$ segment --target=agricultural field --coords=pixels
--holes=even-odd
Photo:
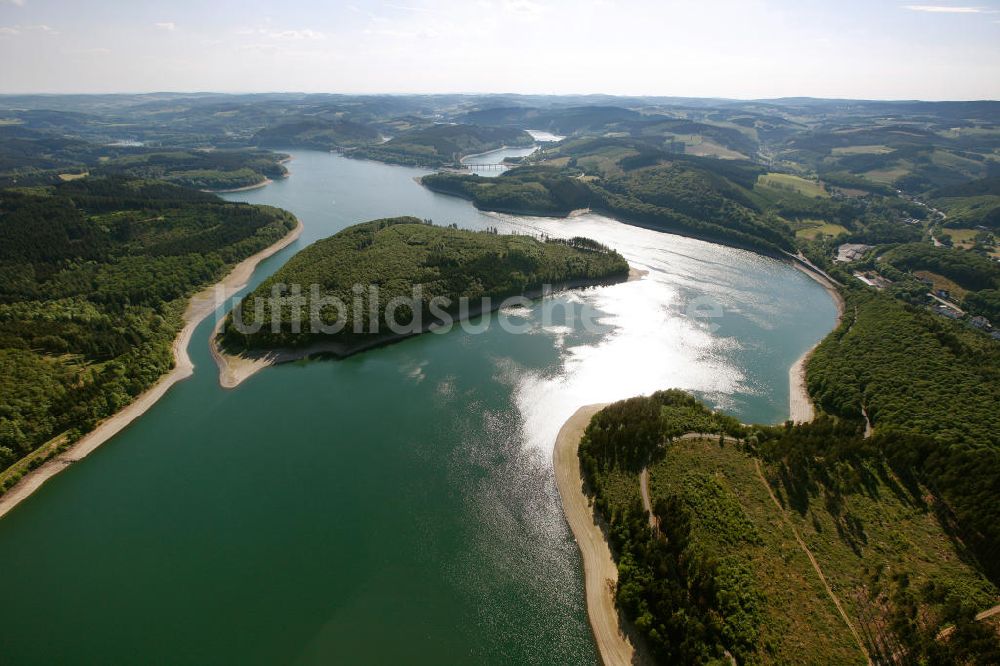
[[[585,156],[578,158],[577,166],[588,172],[596,173],[604,177],[620,174],[624,172],[619,164],[622,159],[636,155],[639,152],[631,148],[619,146],[608,146],[599,149]]]
[[[767,173],[758,177],[757,186],[786,191],[792,191],[807,197],[829,197],[829,194],[821,183],[797,176],[779,173]]]
[[[748,159],[746,155],[730,149],[712,141],[698,137],[693,137],[693,141],[689,144],[686,140],[685,154],[693,155],[703,157],[716,157],[722,159],[743,160]]]
[[[876,155],[889,153],[894,150],[886,145],[877,144],[875,145],[862,145],[839,147],[835,147],[831,149],[831,154],[835,156],[870,154]]]
[[[910,174],[911,172],[910,168],[902,163],[890,168],[877,169],[866,172],[860,175],[876,183],[888,185],[895,185],[896,181]]]
[[[924,270],[913,271],[915,276],[932,281],[932,288],[935,292],[939,290],[945,290],[951,293],[953,297],[960,300],[964,298],[968,291],[953,281],[939,274]]]
[[[810,240],[814,240],[821,236],[837,237],[841,234],[850,233],[847,228],[839,224],[825,222],[821,220],[802,220],[794,223],[796,237]]]
[[[88,176],[90,173],[85,171],[80,173],[62,173],[58,175],[59,179],[63,182],[67,182],[84,178]]]
[[[970,249],[975,243],[975,239],[978,234],[983,233],[979,230],[966,228],[945,228],[940,236],[946,235],[951,239],[955,247],[963,249]]]

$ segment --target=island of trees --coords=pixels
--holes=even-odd
[[[399,337],[388,324],[411,325],[418,316],[421,330],[438,322],[430,301],[441,296],[449,301],[441,309],[456,319],[461,315],[460,299],[468,299],[474,315],[482,299],[490,298],[490,307],[498,307],[503,299],[519,295],[536,296],[544,286],[580,286],[620,281],[628,278],[629,264],[617,253],[586,238],[538,240],[532,237],[438,226],[411,216],[376,220],[352,226],[299,252],[242,301],[240,326],[230,314],[219,337],[225,350],[235,352],[280,348],[299,348],[319,343],[336,343],[341,354],[379,340]],[[323,327],[341,327],[335,331],[314,330],[302,298],[335,298],[347,307],[325,307],[315,311]],[[420,300],[390,310],[385,307],[396,298],[411,299],[419,286]],[[277,285],[299,286],[300,296],[286,293],[276,300],[273,296]],[[377,311],[373,314],[370,288],[378,288]],[[259,330],[248,332],[246,327],[260,323]],[[363,307],[355,308],[358,297],[365,299]],[[311,295],[314,284],[319,291]]]

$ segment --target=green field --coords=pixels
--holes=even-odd
[[[855,145],[857,146],[835,147],[831,149],[831,154],[839,156],[844,155],[871,154],[885,154],[893,151],[893,149],[884,145]]]
[[[825,189],[822,184],[801,177],[788,174],[774,173],[760,175],[757,182],[758,186],[781,190],[792,191],[808,197],[829,197],[829,193]]]
[[[622,159],[639,154],[636,150],[627,147],[609,146],[597,150],[592,153],[578,159],[577,165],[589,173],[595,173],[604,177],[623,173],[619,163]]]
[[[825,222],[821,220],[806,220],[796,223],[797,228],[795,233],[797,238],[801,238],[809,240],[813,240],[822,235],[836,237],[842,234],[850,233],[847,228],[839,224]]]

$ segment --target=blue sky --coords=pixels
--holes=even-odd
[[[1000,99],[1000,0],[971,4],[933,0],[819,2],[814,0],[727,0],[614,2],[610,0],[404,0],[389,2],[294,0],[279,2],[216,0],[157,2],[114,2],[107,0],[0,0],[0,92],[58,92],[213,91],[598,93],[757,98],[799,95],[883,99]]]

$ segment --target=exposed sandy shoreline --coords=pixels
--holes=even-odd
[[[553,466],[565,516],[579,547],[583,560],[588,614],[596,642],[605,665],[632,664],[635,658],[634,648],[619,629],[619,617],[613,596],[614,586],[617,581],[617,569],[588,497],[583,493],[583,480],[577,452],[579,442],[590,420],[605,404],[583,406],[563,425],[557,437],[553,453]],[[814,409],[808,395],[805,378],[805,365],[815,345],[799,358],[789,371],[790,405],[790,419],[797,422],[811,421],[814,416]],[[843,299],[836,287],[827,277],[793,260],[795,267],[822,285],[832,297],[837,307],[836,328],[842,318],[844,307]]]
[[[183,317],[184,325],[173,342],[174,368],[128,405],[103,421],[70,448],[27,474],[0,498],[0,518],[40,487],[46,481],[72,463],[82,459],[123,429],[153,406],[175,383],[192,375],[194,366],[187,352],[187,348],[195,328],[208,316],[214,312],[218,304],[217,298],[222,293],[227,298],[245,286],[258,263],[286,247],[298,238],[303,228],[300,220],[296,227],[276,243],[238,263],[226,277],[192,296]]]
[[[265,178],[263,180],[253,184],[237,188],[219,189],[203,189],[202,192],[217,194],[228,193],[232,193],[257,189],[264,187],[274,182],[271,178]]]
[[[332,355],[340,359],[375,348],[390,344],[431,331],[431,326],[426,326],[418,333],[391,335],[355,344],[334,341],[322,342],[300,348],[282,348],[256,353],[231,354],[222,350],[215,340],[224,320],[220,320],[214,329],[210,343],[212,355],[219,369],[219,382],[221,387],[229,389],[234,388],[253,375],[270,366],[302,360],[319,355]],[[580,280],[553,286],[552,293],[572,289],[613,284],[615,281],[584,281]],[[647,272],[630,266],[627,281],[639,279]],[[540,290],[534,290],[522,296],[534,300],[544,295]],[[469,317],[474,317],[484,313],[478,308],[470,308]],[[490,312],[496,311],[502,306],[502,301],[491,308]],[[455,323],[460,322],[456,316]]]
[[[580,440],[591,418],[607,404],[595,404],[582,407],[564,424],[558,434],[553,453],[553,463],[557,486],[562,500],[564,513],[580,550],[584,566],[586,599],[589,620],[597,646],[605,666],[627,665],[633,662],[635,650],[619,627],[619,618],[613,595],[618,576],[617,568],[589,500],[583,491],[583,483],[577,451]]]
[[[795,422],[807,422],[812,420],[816,413],[808,394],[806,378],[806,365],[811,355],[820,342],[807,350],[802,355],[792,366],[789,371],[789,419]],[[816,281],[825,288],[835,302],[837,313],[834,328],[839,326],[844,310],[844,303],[843,298],[833,283],[825,276],[804,266],[798,261],[793,260],[792,264],[795,268]]]

